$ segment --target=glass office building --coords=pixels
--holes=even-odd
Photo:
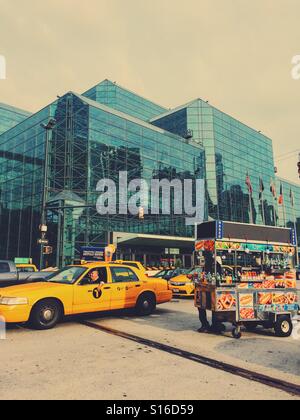
[[[0,135],[0,230],[1,234],[0,249],[0,258],[12,258],[16,256],[33,256],[37,259],[37,240],[39,236],[38,230],[41,218],[41,200],[43,189],[43,172],[45,157],[45,133],[40,124],[47,122],[53,110],[51,106],[30,117],[13,128]]]
[[[277,199],[275,203],[276,203],[276,207],[278,216],[278,225],[283,226],[293,227],[296,225],[297,230],[300,244],[300,185],[290,182],[284,179],[278,177],[276,184],[276,195]]]
[[[108,80],[105,80],[82,95],[90,99],[108,106],[114,109],[135,117],[140,119],[146,121],[166,111],[166,108],[156,104],[112,82]]]
[[[151,120],[153,124],[177,134],[186,135],[199,145],[203,145],[206,153],[207,202],[209,209],[209,216],[213,219],[247,223],[275,225],[274,210],[274,204],[270,188],[271,179],[275,179],[272,141],[265,136],[200,99],[183,106]],[[249,176],[253,191],[250,196],[246,180],[247,174]],[[261,197],[259,192],[264,188]]]
[[[0,103],[0,135],[4,132],[15,126],[19,123],[27,118],[31,115],[31,113],[14,107],[10,106],[6,104]]]
[[[47,236],[55,253],[48,257],[48,263],[52,265],[61,265],[70,263],[76,258],[80,258],[81,246],[105,246],[109,240],[109,234],[113,232],[129,232],[167,236],[193,238],[193,227],[186,226],[184,216],[175,214],[174,208],[169,216],[147,216],[142,222],[137,215],[99,215],[96,210],[96,205],[99,194],[96,190],[98,181],[105,178],[116,181],[117,186],[120,171],[128,171],[128,182],[139,177],[150,182],[151,178],[162,179],[191,179],[204,178],[204,149],[199,145],[124,113],[115,110],[83,96],[70,93],[0,136],[1,163],[0,167],[1,213],[1,233],[0,254],[2,258],[12,258],[16,256],[32,256],[37,263],[39,255],[38,230],[41,218],[41,200],[43,188],[47,188],[47,222],[49,230]],[[41,124],[47,122],[51,117],[57,121],[53,132],[46,132]],[[49,152],[46,173],[46,185],[44,185],[45,153],[46,141]],[[144,261],[144,255],[139,257]]]
[[[33,257],[35,263],[39,261],[40,247],[37,243],[42,210],[42,196],[45,189],[47,194],[46,207],[49,245],[53,246],[53,253],[45,257],[48,265],[65,265],[80,257],[82,247],[87,246],[101,247],[112,241],[118,245],[118,258],[139,260],[148,265],[157,265],[164,260],[173,261],[178,255],[183,256],[185,266],[192,265],[193,242],[193,227],[186,226],[185,215],[177,215],[173,204],[170,215],[156,215],[146,214],[144,220],[137,215],[121,214],[101,215],[95,210],[99,194],[96,189],[98,181],[105,179],[115,180],[117,197],[119,192],[119,172],[128,171],[128,182],[134,179],[145,179],[149,184],[152,179],[205,179],[205,218],[209,219],[293,227],[295,219],[300,233],[300,186],[275,177],[272,141],[264,135],[199,99],[170,111],[107,80],[82,95],[68,93],[40,111],[0,135],[0,258]],[[48,123],[51,118],[57,120],[53,130],[46,131],[42,125]],[[272,182],[276,183],[276,201],[270,187]],[[283,204],[279,204],[280,189],[283,195]],[[291,201],[291,189],[294,197],[294,207]],[[250,182],[253,194],[248,194]],[[171,203],[175,195],[171,192]]]

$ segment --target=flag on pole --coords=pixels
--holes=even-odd
[[[248,173],[247,172],[246,179],[246,186],[247,184],[249,194],[252,195],[253,193],[253,189],[250,177]]]
[[[259,199],[262,200],[263,194],[263,193],[265,189],[263,181],[263,180],[260,176],[260,179],[259,192],[260,190],[259,195]]]
[[[290,198],[292,207],[294,208],[295,201],[294,192],[293,193],[292,189],[290,189]]]
[[[279,205],[283,205],[284,203],[283,188],[283,186],[281,182],[280,189],[280,193],[279,197],[278,202]]]
[[[273,178],[271,178],[270,187],[270,192],[271,192],[274,199],[277,199],[277,195],[276,186],[274,182]]]

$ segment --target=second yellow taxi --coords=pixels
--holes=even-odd
[[[195,289],[195,281],[196,277],[200,275],[202,273],[203,269],[204,268],[199,267],[195,267],[189,271],[185,274],[182,274],[178,276],[171,279],[169,283],[174,296],[181,297],[194,297]]]
[[[141,271],[133,267],[111,263],[88,264],[69,266],[51,275],[43,282],[27,284],[0,289],[0,314],[7,323],[28,323],[34,328],[43,330],[55,327],[63,316],[129,308],[135,308],[139,315],[146,316],[153,313],[157,304],[168,302],[172,299],[172,292],[165,280],[157,278],[153,279],[149,278]]]

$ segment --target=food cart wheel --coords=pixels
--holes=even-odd
[[[256,322],[245,322],[244,325],[247,331],[252,332],[254,332],[258,326],[259,324]]]
[[[240,326],[236,326],[232,331],[232,334],[233,338],[238,339],[240,339],[242,337],[241,328]]]
[[[275,333],[277,337],[290,337],[293,331],[293,325],[291,319],[292,318],[288,315],[282,315],[278,317],[274,327]]]

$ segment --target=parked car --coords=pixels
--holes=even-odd
[[[130,308],[135,308],[139,315],[146,316],[153,313],[157,304],[168,302],[172,299],[172,293],[167,282],[161,279],[151,279],[134,267],[109,263],[94,263],[67,267],[51,275],[47,280],[33,284],[25,284],[2,289],[0,295],[0,316],[4,317],[7,323],[29,323],[34,328],[42,330],[53,328],[66,315],[93,313],[103,311]]]
[[[6,287],[39,281],[45,279],[53,273],[50,272],[45,272],[25,271],[18,268],[14,262],[5,260],[0,260],[0,288],[4,288]]]

